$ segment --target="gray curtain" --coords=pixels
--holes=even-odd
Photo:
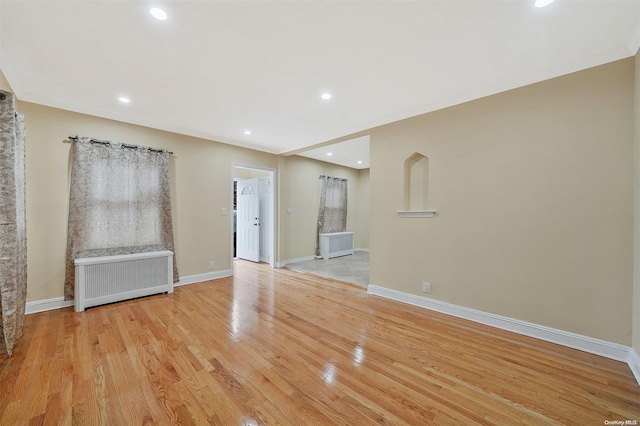
[[[99,142],[79,135],[73,146],[73,154],[70,191],[65,288],[65,300],[74,299],[74,259],[81,258],[169,250],[174,252],[174,282],[178,281],[173,235],[170,194],[169,153],[165,150],[158,151],[143,147],[104,141]]]
[[[319,234],[323,233],[346,232],[347,216],[347,186],[348,180],[339,178],[326,176],[320,176],[321,184],[320,202],[317,228],[316,255],[320,255],[319,242]]]
[[[0,341],[0,353],[12,353],[15,341],[21,337],[25,310],[27,281],[27,252],[25,196],[25,140],[24,117],[15,111],[15,95],[0,90],[0,253],[0,286],[2,326],[2,335]]]

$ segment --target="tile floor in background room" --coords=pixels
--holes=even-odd
[[[315,274],[321,276],[352,283],[365,287],[369,285],[369,252],[357,251],[352,255],[338,257],[326,260],[322,259],[317,259],[299,262],[291,263],[286,266],[288,269],[296,271]]]

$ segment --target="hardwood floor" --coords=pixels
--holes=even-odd
[[[70,308],[26,316],[24,337],[17,344],[13,358],[0,357],[0,425],[58,424],[93,425],[128,425],[151,424],[281,425],[456,424],[602,425],[607,420],[640,420],[640,389],[626,364],[369,295],[361,287],[238,260],[236,277],[176,288],[174,295],[162,295],[95,308],[76,314]]]

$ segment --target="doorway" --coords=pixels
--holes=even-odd
[[[258,262],[268,263],[271,267],[275,267],[275,169],[243,164],[232,163],[232,198],[233,214],[231,215],[232,225],[231,245],[232,257]]]

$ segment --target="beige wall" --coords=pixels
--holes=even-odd
[[[231,269],[229,216],[222,216],[223,206],[231,212],[231,162],[237,162],[265,167],[277,168],[278,156],[195,138],[19,101],[18,109],[25,114],[27,133],[27,196],[28,266],[28,301],[47,299],[62,296],[63,290],[67,219],[69,158],[71,145],[62,142],[70,135],[79,134],[97,138],[170,149],[174,154],[171,159],[172,193],[175,244],[180,275],[185,276],[209,272],[207,262],[213,259],[216,270]]]
[[[370,198],[370,169],[363,169],[358,172],[358,214],[355,226],[355,247],[362,249],[369,249],[369,242]]]
[[[348,205],[347,230],[357,232],[359,193],[358,187],[359,179],[358,170],[340,166],[294,155],[287,157],[281,157],[280,166],[280,192],[281,196],[279,205],[280,219],[280,252],[279,261],[282,261],[315,255],[317,222],[320,192],[319,175],[326,175],[348,179]],[[288,208],[292,208],[292,213],[287,213]]]
[[[242,167],[233,167],[233,178],[245,179],[265,177],[269,176],[270,172],[262,170],[254,169],[250,169]]]
[[[432,282],[430,298],[623,344],[631,345],[632,302],[633,152],[633,59],[627,59],[376,128],[371,131],[371,168],[370,277],[373,284],[420,296],[422,281]],[[439,212],[433,219],[399,218],[396,211],[403,208],[403,162],[416,151],[429,157],[430,172],[429,205]]]
[[[634,116],[635,120],[635,166],[634,209],[634,269],[633,292],[633,337],[632,346],[636,353],[640,355],[640,49],[635,56],[635,112]]]

